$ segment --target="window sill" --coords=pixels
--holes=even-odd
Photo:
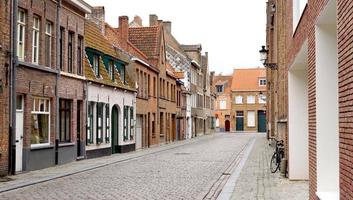
[[[74,145],[76,144],[74,143],[61,143],[60,142],[59,147],[75,146]]]
[[[31,151],[34,150],[38,150],[49,149],[54,148],[54,145],[44,144],[46,145],[39,145],[31,146]]]
[[[339,200],[339,193],[337,192],[316,192],[317,197],[321,200]]]

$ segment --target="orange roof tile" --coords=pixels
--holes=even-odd
[[[129,30],[129,41],[140,50],[149,57],[152,56],[158,55],[158,50],[159,42],[158,37],[159,39],[159,32],[160,30],[158,26],[153,26],[151,27],[130,27]]]
[[[233,77],[231,90],[234,91],[264,91],[266,90],[266,86],[260,86],[259,83],[259,79],[262,78],[266,78],[266,70],[263,68],[254,68],[250,69],[235,69],[233,73]]]

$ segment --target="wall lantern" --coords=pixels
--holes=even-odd
[[[259,51],[260,55],[260,61],[263,63],[264,67],[268,68],[272,70],[277,70],[278,68],[277,64],[275,63],[270,63],[266,62],[268,61],[268,54],[269,50],[265,49],[265,46],[262,46],[262,49]]]

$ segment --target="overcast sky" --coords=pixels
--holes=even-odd
[[[128,15],[130,22],[136,14],[143,19],[143,25],[147,26],[149,22],[149,14],[157,14],[159,19],[172,22],[172,33],[181,44],[202,44],[203,52],[209,52],[210,69],[217,73],[227,74],[231,73],[234,68],[243,68],[262,67],[258,52],[261,46],[265,44],[266,0],[179,0],[175,1],[161,0],[129,0],[125,1],[119,0],[84,0],[93,6],[104,6],[106,14],[106,22],[115,27],[118,27],[118,17],[122,15]]]

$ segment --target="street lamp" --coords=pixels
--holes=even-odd
[[[278,68],[277,64],[275,63],[267,63],[268,59],[268,54],[269,50],[265,49],[265,46],[262,46],[262,49],[259,51],[260,55],[260,61],[263,63],[264,67],[268,68],[272,70],[277,70]]]

